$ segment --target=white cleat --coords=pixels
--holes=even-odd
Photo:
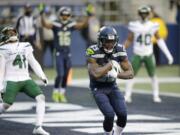
[[[130,97],[126,97],[125,95],[124,99],[125,97],[125,102],[128,103],[132,103],[132,98]]]
[[[160,97],[154,97],[153,100],[155,103],[161,103],[162,101]]]
[[[40,125],[39,127],[35,127],[33,131],[33,135],[50,135],[50,133],[46,132]]]

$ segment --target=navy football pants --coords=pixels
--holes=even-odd
[[[127,113],[126,106],[124,98],[122,94],[116,85],[112,87],[107,88],[93,88],[93,92],[92,92],[96,102],[99,108],[103,114],[104,116],[104,120],[103,125],[104,129],[106,132],[110,132],[112,130],[113,126],[114,118],[116,113],[117,119],[117,125],[121,127],[125,127],[127,120]]]
[[[68,53],[61,52],[63,53],[61,53],[57,52],[56,55],[56,65],[57,75],[55,80],[55,84],[54,88],[59,88],[59,84],[62,88],[66,88],[67,84],[67,80],[69,71],[71,67],[71,63],[70,54]]]

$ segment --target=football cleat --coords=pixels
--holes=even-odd
[[[155,103],[161,103],[162,101],[160,97],[154,97],[153,100]]]
[[[60,93],[57,91],[53,91],[52,96],[52,100],[55,102],[59,102]]]
[[[33,131],[33,135],[49,135],[51,134],[47,132],[40,126],[36,126],[38,127],[35,127]]]
[[[60,93],[59,96],[59,102],[66,103],[67,103],[67,100],[65,94]]]

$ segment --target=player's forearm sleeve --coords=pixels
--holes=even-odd
[[[159,47],[163,52],[166,56],[168,60],[173,58],[172,57],[172,56],[168,49],[166,44],[163,39],[159,39],[157,42]]]
[[[0,55],[0,91],[3,90],[4,86],[4,82],[5,68],[5,59],[3,55]]]
[[[28,61],[31,67],[38,77],[42,79],[45,79],[46,77],[40,65],[34,57],[34,56],[32,53],[28,55]]]

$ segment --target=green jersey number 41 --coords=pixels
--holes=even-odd
[[[25,69],[26,67],[26,63],[25,62],[26,60],[25,55],[22,55],[22,58],[21,55],[18,54],[15,58],[13,62],[13,66],[19,66],[19,68],[23,68],[23,64],[24,66]]]

